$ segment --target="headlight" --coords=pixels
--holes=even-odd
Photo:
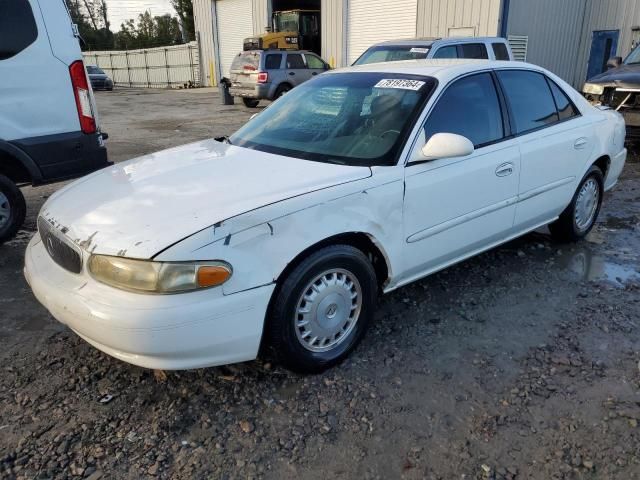
[[[583,92],[587,94],[598,95],[599,95],[603,94],[604,90],[604,86],[600,84],[589,83],[585,83],[583,88]]]
[[[102,255],[91,255],[88,264],[88,270],[95,279],[101,282],[117,288],[143,293],[151,293],[164,294],[184,292],[213,287],[221,285],[231,277],[232,271],[231,266],[222,261],[200,262],[157,262]]]

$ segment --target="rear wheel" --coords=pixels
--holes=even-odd
[[[26,205],[24,197],[21,191],[10,179],[3,175],[0,175],[0,244],[14,237],[18,230],[22,225],[24,221],[26,213]]]
[[[268,340],[277,357],[288,368],[299,373],[317,373],[337,364],[345,358],[363,337],[375,307],[377,288],[376,275],[370,260],[359,250],[346,244],[327,247],[312,254],[290,272],[275,294],[267,324]]]
[[[279,86],[278,87],[274,96],[275,99],[279,98],[291,90],[291,86],[287,84],[283,84]]]
[[[259,102],[259,100],[258,99],[248,98],[243,97],[242,100],[244,104],[247,108],[255,108],[258,106]]]
[[[596,166],[592,166],[584,177],[580,183],[571,203],[563,212],[556,221],[548,226],[554,238],[560,241],[567,242],[577,241],[585,237],[591,230],[594,226],[600,210],[602,202],[604,180],[602,171]]]

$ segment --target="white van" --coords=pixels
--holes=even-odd
[[[109,165],[104,141],[107,136],[100,131],[92,89],[88,81],[76,31],[63,0],[12,0],[0,2],[0,243],[13,237],[24,221],[26,209],[25,201],[19,187],[26,184],[39,185],[80,176]]]

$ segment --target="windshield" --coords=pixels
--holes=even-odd
[[[631,65],[636,64],[640,64],[640,45],[639,45],[630,53],[624,61],[624,64]]]
[[[355,61],[353,65],[358,65],[382,62],[399,61],[417,59],[425,59],[430,49],[428,46],[415,46],[407,45],[405,46],[384,46],[372,47],[368,49]]]
[[[430,77],[405,74],[356,72],[352,73],[324,74],[295,88],[270,106],[230,137],[230,143],[243,147],[303,159],[357,166],[392,165],[397,164],[397,156],[412,127],[417,115],[436,85],[436,80]]]
[[[87,69],[88,74],[104,74],[104,71],[98,67],[96,66],[90,66],[90,65],[86,67]]]
[[[274,14],[275,20],[275,32],[281,32],[291,31],[298,32],[299,30],[299,12],[278,12]]]

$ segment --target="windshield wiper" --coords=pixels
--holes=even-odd
[[[226,143],[230,145],[232,145],[232,143],[228,135],[224,135],[224,136],[215,137],[214,140],[222,143]]]

